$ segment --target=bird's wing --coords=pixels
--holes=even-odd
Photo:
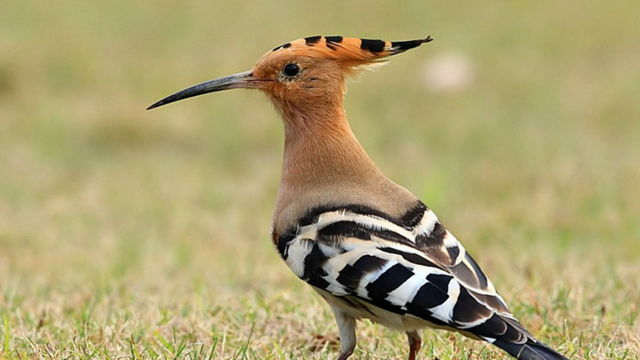
[[[531,337],[509,312],[504,302],[496,292],[493,286],[475,262],[453,236],[440,225],[436,217],[427,207],[420,203],[411,213],[399,219],[393,218],[375,210],[356,206],[316,209],[300,221],[295,230],[278,238],[277,247],[284,260],[296,275],[313,286],[337,297],[352,298],[396,314],[413,316],[427,321],[434,325],[457,330],[492,342],[496,340],[522,343]]]
[[[411,228],[415,246],[429,256],[433,261],[446,269],[460,284],[464,286],[475,299],[502,314],[510,315],[507,305],[495,289],[492,283],[479,266],[453,234],[442,225],[433,211],[420,202],[415,208],[417,224]]]

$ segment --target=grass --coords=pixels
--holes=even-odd
[[[269,242],[270,213],[279,178],[283,134],[275,113],[260,93],[227,92],[146,113],[144,107],[173,91],[207,79],[245,70],[265,51],[290,39],[315,34],[338,34],[396,40],[432,35],[436,41],[393,60],[387,67],[351,85],[346,106],[355,132],[383,171],[424,199],[478,260],[523,324],[537,337],[575,359],[638,359],[640,355],[640,220],[640,126],[637,4],[628,2],[535,4],[516,3],[499,6],[412,3],[374,6],[369,3],[229,2],[149,3],[118,0],[98,5],[65,0],[52,3],[9,2],[0,17],[0,358],[155,359],[333,359],[339,353],[337,330],[328,307],[284,266]],[[424,331],[423,359],[494,359],[502,355],[490,347],[446,332]],[[364,321],[358,328],[359,344],[354,359],[404,359],[409,351],[403,336]],[[471,64],[473,80],[455,91],[431,91],[423,76],[431,61],[453,52]]]

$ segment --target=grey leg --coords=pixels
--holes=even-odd
[[[331,306],[333,312],[338,325],[341,348],[342,352],[338,358],[338,360],[345,360],[352,355],[356,345],[356,337],[355,333],[356,323],[356,319],[348,315],[337,307]]]

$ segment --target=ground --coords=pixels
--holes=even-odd
[[[283,126],[262,94],[240,91],[215,94],[148,112],[143,110],[157,99],[195,83],[249,69],[263,52],[295,38],[319,34],[405,40],[430,35],[436,40],[397,57],[387,66],[350,84],[346,105],[355,133],[384,172],[426,201],[490,276],[516,316],[539,338],[573,359],[638,359],[640,355],[640,161],[640,80],[638,4],[619,1],[584,3],[435,4],[373,5],[369,2],[226,2],[112,1],[99,4],[65,0],[53,2],[8,2],[0,17],[0,358],[212,359],[334,359],[339,352],[336,326],[328,307],[281,262],[269,238],[271,209],[279,181]],[[495,359],[503,355],[489,346],[450,333],[426,330],[420,359]],[[358,328],[359,343],[353,359],[405,359],[409,351],[405,336],[364,321]]]

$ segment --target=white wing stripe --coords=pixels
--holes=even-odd
[[[442,304],[430,310],[435,318],[445,322],[450,323],[453,315],[453,311],[458,299],[460,292],[460,284],[456,281],[450,281],[448,291],[449,298]]]
[[[288,249],[288,256],[286,262],[289,267],[298,277],[302,278],[304,273],[305,267],[304,261],[309,253],[310,253],[314,242],[308,240],[306,241],[299,238],[296,238],[290,242]]]
[[[426,277],[414,275],[397,288],[389,293],[386,299],[393,304],[405,308],[407,302],[412,301],[418,291],[427,282]]]
[[[414,234],[422,234],[428,237],[434,229],[435,225],[438,221],[438,219],[434,212],[429,209],[427,209],[424,213],[423,217],[418,225],[413,231]]]

